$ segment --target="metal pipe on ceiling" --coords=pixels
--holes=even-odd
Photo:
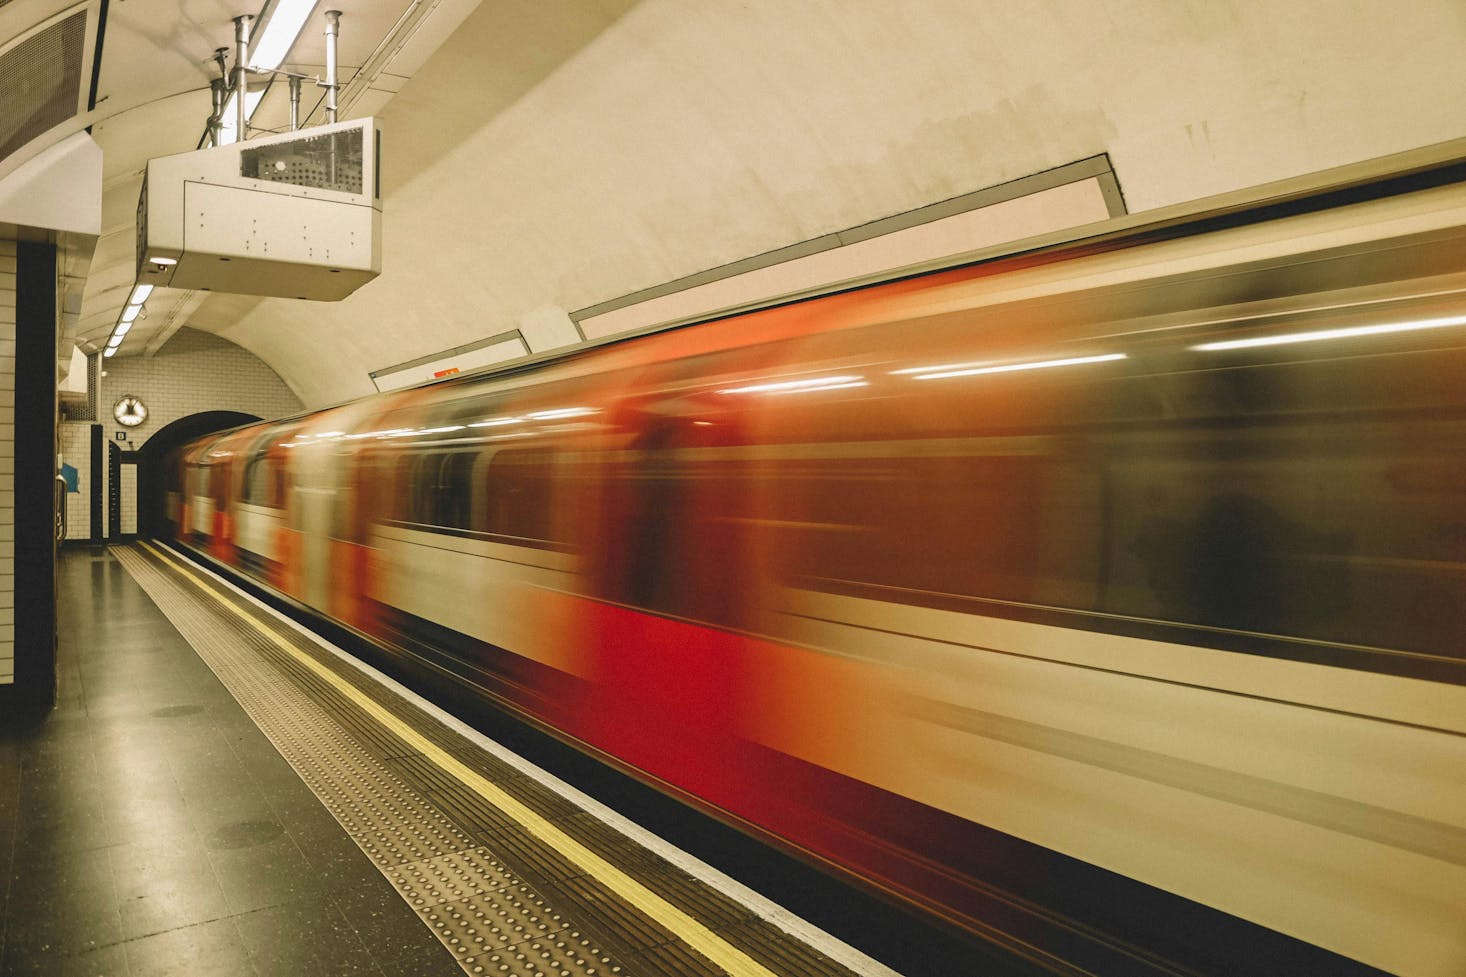
[[[247,97],[247,70],[250,23],[254,18],[250,15],[242,15],[234,18],[236,51],[234,88],[236,103],[236,141],[244,141],[247,137],[248,114]]]
[[[324,84],[326,91],[326,123],[331,124],[337,122],[337,94],[339,88],[337,70],[337,50],[341,12],[337,10],[329,10],[325,12],[326,26],[325,30],[326,50],[326,80]]]
[[[289,92],[289,127],[291,131],[296,131],[300,128],[299,121],[299,113],[301,97],[302,79],[299,75],[292,74],[288,76]]]
[[[207,122],[209,142],[212,147],[217,147],[221,145],[222,117],[226,99],[227,82],[221,78],[215,78],[210,81],[211,91],[211,114]]]
[[[215,49],[212,59],[218,68],[219,77],[211,79],[211,113],[206,125],[206,135],[210,146],[215,147],[222,145],[221,133],[223,121],[223,115],[230,83],[230,72],[227,61],[228,47],[220,47]]]

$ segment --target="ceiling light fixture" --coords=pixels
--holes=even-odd
[[[316,0],[274,0],[261,15],[262,26],[257,33],[258,40],[247,60],[250,70],[261,72],[272,72],[277,70],[296,41],[316,4]],[[220,116],[219,145],[227,145],[240,141],[241,135],[238,131],[238,87],[244,87],[242,72],[233,90],[228,96]],[[246,125],[253,116],[265,93],[264,89],[252,93],[245,87],[245,111]]]
[[[316,0],[276,0],[261,16],[263,26],[259,29],[258,38],[249,60],[249,69],[257,71],[273,71],[277,69],[291,49],[316,5]]]
[[[144,304],[151,295],[155,286],[147,283],[135,283],[129,294],[129,300],[120,314],[104,350],[104,356],[112,357],[138,318],[143,315]]]

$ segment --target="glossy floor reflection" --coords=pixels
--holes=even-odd
[[[36,729],[0,732],[0,974],[197,975],[460,974],[459,967],[346,834],[123,568],[107,554],[75,549],[64,553],[60,570],[60,683],[57,709]]]

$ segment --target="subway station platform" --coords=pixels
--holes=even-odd
[[[895,973],[631,823],[169,550],[142,544],[65,554],[61,567],[61,702],[44,724],[0,738],[0,974],[207,975],[739,975],[743,977],[836,977]]]

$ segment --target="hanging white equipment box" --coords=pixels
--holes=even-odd
[[[138,282],[165,287],[320,300],[341,300],[381,273],[380,132],[374,119],[359,119],[150,160],[138,206]]]

